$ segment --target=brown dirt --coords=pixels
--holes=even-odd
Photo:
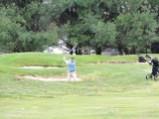
[[[61,67],[50,67],[38,66],[25,66],[21,68],[28,69],[59,69]]]

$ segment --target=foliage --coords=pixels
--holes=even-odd
[[[1,50],[5,50],[11,52],[33,51],[42,50],[46,47],[50,45],[55,45],[59,39],[63,39],[70,48],[74,46],[77,48],[90,47],[96,50],[99,55],[102,51],[102,50],[108,47],[116,47],[120,50],[132,46],[136,49],[144,49],[151,46],[152,43],[158,42],[158,27],[159,11],[158,2],[155,0],[117,0],[119,1],[113,0],[72,0],[18,0],[11,0],[6,2],[3,0],[0,3],[1,4],[0,11],[1,19],[0,17],[1,23],[0,25],[1,29],[0,35],[2,41],[0,46]]]
[[[1,29],[0,31],[0,35],[1,39],[0,40],[1,40],[0,47],[3,49],[11,51],[16,51],[16,47],[17,49],[20,44],[21,46],[20,40],[17,38],[22,34],[23,34],[24,31],[25,33],[25,28],[20,25],[25,23],[25,21],[22,16],[21,18],[19,11],[18,13],[18,11],[15,6],[11,6],[9,9],[9,7],[7,8],[1,7],[0,10],[0,16],[1,14],[0,21],[1,21],[0,24]]]
[[[135,46],[139,47],[143,47],[150,46],[150,43],[154,42],[154,41],[159,39],[157,38],[156,40],[156,36],[155,32],[158,27],[158,25],[156,21],[154,19],[155,15],[148,13],[150,12],[147,12],[143,13],[135,13],[134,16],[134,20],[132,33],[130,33],[133,39],[136,39],[134,43]]]
[[[28,17],[26,17],[22,16],[23,11],[19,11],[19,9],[14,5],[13,5],[6,7],[1,7],[0,10],[0,15],[2,16],[0,19],[1,23],[0,24],[1,29],[0,34],[1,39],[0,48],[1,50],[9,52],[14,52],[33,51],[40,51],[42,50],[49,45],[52,45],[56,43],[58,38],[57,33],[57,28],[55,24],[50,24],[42,20],[44,16],[38,17],[32,17],[39,12],[38,7],[34,4],[34,3],[30,5],[34,5],[36,6],[27,6],[29,7],[33,7],[30,11],[28,7],[28,11],[23,14]]]
[[[115,22],[117,27],[117,33],[118,33],[116,41],[117,41],[118,46],[123,47],[123,48],[131,46],[136,47],[136,49],[143,49],[147,47],[151,47],[151,43],[152,43],[159,40],[157,35],[156,32],[156,31],[158,27],[157,21],[155,19],[156,14],[151,11],[150,6],[141,5],[141,11],[137,11],[124,13],[120,14],[117,18]]]
[[[92,29],[95,34],[94,40],[93,38],[91,41],[92,46],[97,47],[95,48],[100,48],[102,49],[108,46],[110,46],[114,44],[115,43],[114,40],[115,42],[116,32],[116,28],[114,24],[109,22],[107,23],[101,22],[96,23],[98,24],[93,24],[92,27],[93,27]],[[100,55],[100,52],[99,53]]]

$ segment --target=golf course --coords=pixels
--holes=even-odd
[[[137,63],[138,57],[137,55],[112,56],[92,55],[75,55],[77,74],[79,81],[70,81],[66,80],[67,74],[67,66],[63,60],[64,55],[60,55],[36,52],[31,52],[29,53],[18,53],[4,54],[0,55],[0,119],[159,119],[159,77],[157,81],[151,80],[146,80],[145,77],[148,73],[151,73],[151,66],[147,63]],[[68,60],[71,56],[69,55],[65,55]],[[151,54],[155,56],[159,58],[158,54]]]

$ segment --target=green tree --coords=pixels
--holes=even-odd
[[[18,11],[15,6],[11,6],[7,8],[3,7],[0,8],[0,29],[1,27],[0,34],[1,39],[0,45],[1,49],[3,49],[11,51],[16,51],[19,47],[20,44],[21,46],[19,39],[18,41],[18,37],[21,33],[25,32],[25,28],[20,26],[22,25],[21,24],[25,23],[25,21],[20,15]]]
[[[115,22],[117,28],[117,32],[116,43],[118,48],[118,52],[119,50],[120,54],[123,54],[124,50],[128,45],[128,39],[130,39],[129,35],[128,35],[129,33],[132,29],[132,24],[134,23],[133,19],[133,15],[131,13],[127,13],[125,14],[120,14],[117,18]]]
[[[27,23],[23,16],[21,15],[21,11],[15,6],[10,6],[8,7],[1,7],[0,10],[0,16],[1,14],[0,21],[0,28],[1,26],[0,35],[1,39],[0,40],[0,49],[9,52],[15,52],[30,51],[41,50],[49,45],[52,45],[56,43],[58,38],[57,30],[57,26],[54,24],[50,24],[44,32],[44,30],[40,32],[28,31],[25,26],[26,26]]]
[[[137,49],[142,49],[146,48],[146,47],[151,45],[151,43],[158,39],[158,38],[155,33],[156,29],[158,25],[154,18],[155,16],[155,15],[149,12],[139,13],[141,12],[136,12],[132,14],[132,13],[123,14],[119,15],[116,21],[116,24],[118,33],[116,41],[118,45],[119,50],[121,51],[126,47],[135,47]]]
[[[140,12],[134,14],[134,20],[133,29],[131,31],[130,35],[133,39],[137,39],[132,41],[134,42],[130,42],[139,49],[140,48],[146,48],[148,46],[150,47],[152,42],[157,41],[158,39],[158,38],[155,32],[158,27],[158,25],[155,19],[154,20],[155,14],[149,12],[141,13],[138,13]]]
[[[95,0],[89,1],[91,0],[83,0],[79,1],[77,0],[73,2],[70,4],[72,5],[67,8],[68,10],[65,11],[65,15],[63,17],[65,16],[67,18],[66,22],[69,22],[69,29],[67,33],[68,39],[67,43],[69,43],[71,47],[71,45],[74,45],[78,47],[83,47],[90,46],[96,50],[97,54],[101,54],[101,52],[104,48],[113,43],[116,33],[115,25],[112,23],[107,21],[112,21],[113,19],[112,15],[108,14],[108,19],[103,16],[103,15],[111,3],[110,2],[112,1],[105,2],[102,0],[99,1]],[[74,13],[75,11],[76,17],[75,17],[73,13]],[[113,14],[115,11],[111,13]],[[109,12],[111,11],[110,9]],[[104,37],[106,38],[101,38]]]
[[[36,2],[43,3],[43,0],[1,0],[0,3],[1,4],[4,6],[6,6],[14,4],[18,7],[21,8],[27,7],[25,6],[29,4],[32,2]]]
[[[114,23],[108,22],[107,23],[101,22],[99,21],[98,23],[94,24],[93,23],[93,27],[92,29],[95,34],[94,33],[94,38],[90,40],[91,44],[95,49],[96,50],[96,54],[101,54],[102,50],[107,47],[112,46],[113,46],[114,42],[115,44],[116,32],[116,28]]]

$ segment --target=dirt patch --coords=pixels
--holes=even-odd
[[[92,62],[89,64],[133,64],[135,62],[130,62],[118,61],[114,61],[106,62],[100,61],[102,62]]]
[[[61,67],[50,67],[38,66],[25,66],[21,68],[26,69],[59,69]]]
[[[17,79],[22,79],[20,78],[32,80],[43,81],[47,82],[54,81],[75,81],[73,80],[69,80],[66,78],[64,78],[60,77],[62,78],[54,77],[47,77],[35,76],[31,76],[27,75],[29,76],[16,76]],[[78,81],[79,81],[79,80],[78,79]]]
[[[135,62],[131,62],[121,61],[113,61],[109,62],[93,62],[89,64],[147,64],[145,63]]]

